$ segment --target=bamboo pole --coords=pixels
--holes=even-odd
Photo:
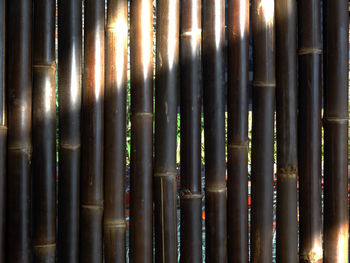
[[[34,0],[33,57],[33,129],[32,139],[33,145],[33,157],[32,196],[33,226],[32,230],[33,262],[55,262],[56,252],[56,144],[56,112],[55,79],[56,64],[55,59],[55,24],[56,4],[54,0]]]
[[[203,0],[203,34],[202,45],[203,51],[202,55],[203,75],[203,94],[205,141],[205,186],[206,203],[205,207],[206,215],[206,261],[211,262],[227,262],[227,243],[226,182],[225,178],[226,174],[225,151],[225,124],[224,91],[224,51],[225,29],[225,1],[221,0]]]
[[[7,238],[6,242],[7,262],[12,263],[16,262],[21,263],[30,262],[31,256],[30,221],[31,156],[32,149],[31,142],[32,79],[32,1],[22,0],[13,0],[7,2],[7,61],[6,84],[8,88],[8,130],[7,193],[7,215],[6,220]]]
[[[294,263],[298,261],[298,234],[297,211],[297,93],[296,40],[296,0],[277,0],[276,5],[276,80],[277,87],[276,91],[277,121],[277,216],[276,225],[277,229],[276,246],[276,262],[292,262]]]
[[[192,1],[183,1],[181,5],[180,26],[180,77],[181,75],[180,88],[181,140],[181,180],[180,203],[181,207],[180,252],[180,262],[183,263],[189,262],[193,263],[202,262],[202,244],[201,193],[201,90],[201,1],[194,0]]]
[[[228,262],[248,262],[248,106],[249,92],[248,88],[249,72],[249,0],[230,0],[228,3],[228,99],[228,138],[227,146],[228,162],[228,193],[227,216],[228,220],[227,224],[228,230]]]
[[[127,47],[128,27],[127,23],[128,17],[127,4],[127,0],[108,0],[107,5],[106,46],[106,84],[105,89],[104,118],[104,168],[104,201],[104,251],[106,263],[119,262],[126,262],[126,233],[125,210],[125,179],[126,157],[126,98],[127,76]]]
[[[264,1],[254,0],[252,4],[252,19],[254,72],[253,83],[253,115],[252,138],[252,221],[251,244],[252,262],[272,262],[272,240],[273,208],[273,178],[274,118],[275,92],[275,51],[274,38],[275,34],[274,17],[274,0],[268,0]]]
[[[325,180],[324,201],[324,262],[344,263],[348,261],[349,216],[348,203],[348,97],[348,46],[348,30],[349,26],[348,1],[344,0],[323,1],[324,27],[324,115],[323,119],[324,131],[324,176]]]
[[[6,10],[6,4],[5,0],[0,0],[0,261],[5,263],[6,249],[5,241],[6,227],[5,221],[6,215],[6,159],[7,125],[7,116],[6,105],[5,72],[5,68],[6,58],[5,54],[6,48]]]
[[[136,0],[130,2],[130,30],[131,80],[131,161],[130,202],[130,262],[141,262],[148,263],[153,262],[153,240],[152,217],[153,213],[152,194],[152,148],[153,144],[152,140],[153,132],[153,68],[152,64],[153,58],[152,50],[153,44],[153,4],[151,0]]]
[[[85,3],[84,15],[85,19],[84,26],[84,77],[82,103],[83,103],[82,120],[82,151],[81,170],[80,195],[81,199],[80,210],[80,252],[79,256],[80,262],[93,262],[95,263],[103,261],[103,254],[102,250],[103,244],[103,180],[103,137],[104,132],[103,125],[104,117],[103,113],[104,93],[104,70],[105,62],[104,58],[105,50],[105,23],[104,19],[105,15],[105,2],[100,0],[87,0]]]
[[[157,0],[157,22],[156,79],[155,102],[155,150],[154,175],[155,231],[155,256],[156,262],[177,263],[177,193],[176,150],[177,122],[177,101],[179,50],[179,0]]]
[[[298,2],[298,38],[299,88],[298,143],[298,156],[299,190],[300,222],[299,226],[300,238],[299,253],[301,262],[322,262],[323,254],[322,256],[321,215],[321,99],[322,95],[321,90],[321,50],[320,5],[320,1],[316,0],[302,0]]]
[[[82,46],[82,4],[80,0],[72,0],[68,1],[58,1],[58,69],[59,129],[59,169],[58,192],[58,212],[57,263],[72,263],[79,262],[79,229],[80,179],[80,154],[81,140],[80,129],[81,123],[80,119],[81,113],[81,68]]]

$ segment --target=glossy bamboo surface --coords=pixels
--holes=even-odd
[[[0,0],[0,261],[5,263],[6,251],[6,242],[5,244],[6,236],[6,182],[6,154],[7,138],[6,99],[5,79],[6,59],[6,10],[6,4],[5,0]]]
[[[153,226],[152,216],[153,212],[152,193],[152,174],[153,170],[152,163],[153,144],[152,140],[153,132],[153,67],[152,63],[153,59],[152,49],[153,45],[153,4],[151,0],[136,0],[130,2],[130,33],[131,99],[131,158],[130,163],[131,167],[130,196],[130,262],[135,263],[141,262],[146,263],[153,262]]]
[[[183,1],[181,5],[180,38],[180,106],[181,122],[180,126],[181,130],[181,179],[180,202],[181,207],[180,250],[180,262],[183,263],[189,262],[193,263],[202,262],[202,220],[201,215],[202,209],[201,205],[202,201],[201,190],[201,1],[195,0],[191,1]]]
[[[106,263],[126,262],[126,232],[125,209],[125,180],[126,158],[126,98],[127,76],[127,39],[128,35],[127,14],[127,0],[108,0],[107,5],[106,48],[106,77],[104,111],[105,140],[104,141],[104,185],[105,189],[104,194],[104,254]]]
[[[154,167],[154,205],[155,235],[155,258],[156,262],[162,262],[177,263],[177,182],[176,159],[177,115],[177,100],[179,59],[179,0],[159,0],[157,3],[157,9],[156,72],[155,107],[155,144]]]
[[[84,77],[82,102],[83,106],[82,115],[82,145],[80,195],[81,199],[80,210],[80,252],[79,261],[83,263],[88,262],[94,263],[103,262],[103,207],[104,203],[103,186],[103,161],[104,117],[103,113],[104,97],[104,73],[105,62],[104,58],[105,50],[105,2],[98,0],[89,0],[85,2],[84,9]]]
[[[82,84],[81,80],[82,34],[82,4],[80,0],[72,0],[68,1],[58,1],[58,92],[59,114],[59,158],[58,193],[58,220],[57,243],[57,263],[74,263],[79,261],[79,235],[80,173],[81,125],[81,90]]]
[[[275,31],[274,0],[260,1],[254,0],[252,4],[252,22],[253,44],[253,58],[254,62],[253,77],[253,115],[252,138],[252,186],[251,190],[252,198],[251,222],[252,226],[251,235],[251,254],[252,262],[267,263],[272,262],[273,193],[273,174],[274,152],[274,120],[275,98]]]
[[[206,261],[211,262],[227,262],[227,233],[226,186],[225,139],[225,109],[224,98],[225,92],[224,87],[224,60],[225,22],[225,1],[221,0],[204,0],[202,9],[203,27],[202,49],[203,81],[204,129],[205,137],[205,199],[206,203],[205,207],[206,245]]]
[[[33,46],[33,111],[32,120],[33,130],[32,134],[33,152],[32,163],[33,167],[32,184],[32,233],[33,261],[36,262],[54,263],[56,258],[56,118],[55,73],[56,69],[55,54],[55,24],[56,4],[54,0],[34,0],[34,7]]]
[[[228,98],[227,102],[228,110],[228,122],[227,153],[228,157],[227,202],[227,222],[228,262],[248,262],[248,107],[249,91],[248,87],[249,73],[249,0],[230,0],[228,3]]]
[[[7,184],[7,213],[6,220],[7,224],[6,247],[7,258],[6,262],[13,263],[25,263],[30,262],[31,258],[31,206],[30,202],[31,194],[31,165],[32,155],[31,132],[32,102],[32,18],[33,14],[32,1],[22,0],[13,0],[7,2],[7,63],[6,80],[8,104],[8,117]]]
[[[322,97],[321,86],[321,57],[322,49],[321,38],[320,1],[307,1],[303,0],[298,2],[298,53],[299,57],[298,61],[299,69],[299,90],[298,103],[299,107],[298,124],[298,163],[299,185],[299,209],[300,213],[299,228],[299,253],[301,262],[321,262],[323,257],[322,252],[322,246],[321,225],[322,221],[321,210],[321,104]]]
[[[276,242],[276,262],[292,262],[294,263],[298,261],[298,234],[297,211],[297,177],[298,173],[297,164],[297,69],[296,51],[297,49],[296,30],[297,23],[296,10],[296,0],[277,0],[275,9],[276,15],[276,77],[277,141],[277,200],[276,229],[277,233]]]
[[[348,186],[348,94],[348,66],[349,38],[348,34],[349,22],[348,1],[343,0],[323,1],[324,45],[324,115],[323,119],[324,131],[324,177],[325,181],[324,196],[324,263],[333,263],[348,262],[349,234]]]

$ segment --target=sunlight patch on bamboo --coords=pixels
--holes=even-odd
[[[141,22],[141,26],[142,30],[141,29],[142,52],[143,72],[145,81],[147,79],[148,75],[150,60],[151,60],[149,51],[152,49],[151,44],[152,44],[152,40],[149,33],[152,29],[152,26],[150,22],[152,19],[151,20],[149,9],[150,11],[149,1],[147,0],[142,0]]]
[[[262,12],[264,16],[266,24],[270,25],[270,26],[274,24],[274,0],[261,0],[258,9],[258,13],[259,15],[261,11]]]

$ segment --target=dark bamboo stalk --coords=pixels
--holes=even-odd
[[[33,57],[33,132],[32,136],[33,144],[33,165],[32,188],[33,197],[32,202],[32,208],[33,228],[32,232],[33,240],[32,244],[33,248],[33,262],[50,262],[54,263],[56,258],[56,150],[56,117],[55,74],[56,69],[55,54],[55,24],[56,4],[54,0],[34,0]]]
[[[275,33],[274,18],[274,0],[254,0],[252,4],[252,19],[254,72],[253,85],[253,115],[252,138],[252,219],[251,245],[252,262],[267,263],[272,262],[272,242],[273,210],[273,175],[274,117],[275,95],[275,52],[274,37]]]
[[[300,238],[299,253],[301,262],[322,262],[322,246],[321,225],[322,221],[321,212],[321,99],[322,95],[321,90],[321,50],[320,5],[320,1],[316,0],[302,0],[298,2],[298,29],[299,79],[299,91],[298,140],[298,158],[300,222],[299,226]]]
[[[135,0],[130,2],[130,29],[131,81],[131,152],[130,213],[130,262],[136,263],[140,262],[147,263],[153,262],[153,240],[152,217],[153,213],[152,194],[152,148],[153,144],[152,140],[153,132],[153,68],[152,64],[153,56],[152,52],[153,42],[153,5],[152,0]]]
[[[7,132],[6,99],[5,79],[6,47],[6,9],[6,4],[5,0],[0,0],[0,261],[5,263],[6,247],[5,243],[6,235],[5,237],[6,231],[5,219],[6,217],[6,150]]]
[[[298,261],[298,234],[297,211],[297,87],[296,34],[296,0],[278,0],[276,4],[276,81],[277,87],[276,91],[277,121],[277,216],[276,224],[277,228],[276,249],[276,261],[285,263],[290,262],[294,263]]]
[[[57,263],[72,263],[79,262],[79,236],[80,172],[80,155],[81,139],[80,129],[81,123],[80,119],[81,113],[81,68],[82,46],[82,4],[80,0],[72,0],[68,1],[58,1],[58,67],[59,121],[59,170],[58,193],[58,226],[57,249]]]
[[[201,191],[201,1],[197,0],[185,1],[181,2],[180,43],[180,72],[181,78],[180,85],[181,137],[181,190],[180,194],[181,210],[181,230],[180,262],[184,263],[189,262],[193,263],[202,262],[202,246]]]
[[[155,114],[155,151],[154,184],[155,220],[155,256],[156,262],[177,263],[177,196],[176,147],[177,125],[177,100],[179,56],[179,0],[157,0],[157,46],[156,73]]]
[[[26,263],[31,261],[30,219],[31,159],[32,146],[31,141],[32,88],[32,1],[22,0],[12,0],[7,2],[7,63],[6,80],[8,104],[8,128],[7,191],[7,210],[6,225],[7,233],[6,248],[7,262],[12,263],[16,262],[21,263]]]
[[[226,189],[225,136],[224,81],[224,51],[225,29],[225,1],[221,0],[204,0],[203,5],[203,36],[202,45],[203,51],[202,55],[203,71],[203,91],[205,142],[205,171],[206,219],[205,223],[206,227],[206,261],[211,262],[227,262],[227,236]]]
[[[324,13],[324,80],[324,115],[323,119],[324,131],[324,176],[325,180],[324,203],[324,263],[333,263],[348,262],[349,215],[348,206],[348,115],[348,49],[349,45],[348,38],[349,19],[348,8],[348,1],[344,0],[323,1]]]
[[[105,2],[100,0],[87,0],[85,3],[84,15],[85,19],[84,26],[84,78],[82,104],[83,102],[82,123],[82,158],[80,190],[81,195],[80,226],[80,262],[93,262],[95,263],[103,261],[103,201],[103,156],[104,132],[103,125],[104,117],[103,113],[104,93],[105,40],[105,23],[104,19],[105,15]]]
[[[228,104],[228,140],[227,144],[228,164],[228,206],[227,216],[228,220],[227,224],[228,228],[228,262],[248,262],[248,106],[249,92],[248,88],[249,72],[249,0],[229,0],[228,5]]]
[[[126,156],[126,98],[127,76],[127,57],[128,17],[126,0],[109,0],[107,3],[108,7],[107,12],[106,43],[106,84],[105,89],[104,120],[104,152],[104,201],[104,251],[106,263],[119,262],[126,262],[126,233],[125,210],[125,178]]]

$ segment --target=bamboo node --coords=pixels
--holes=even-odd
[[[149,118],[153,118],[153,113],[147,112],[139,112],[135,113],[131,113],[130,115],[132,115],[129,117],[142,117]]]
[[[180,193],[180,198],[183,199],[200,199],[202,198],[201,194],[196,193],[192,193],[192,191],[188,189],[184,189],[186,190],[181,190]]]
[[[325,117],[324,116],[323,121],[324,124],[328,122],[333,123],[342,123],[347,124],[347,123],[349,119],[347,118],[341,118],[329,117]]]
[[[233,148],[231,149],[240,148],[248,148],[248,144],[249,144],[248,140],[245,140],[245,141],[234,143],[232,143],[228,144],[228,148]]]
[[[0,130],[8,130],[7,126],[3,125],[0,125]]]
[[[315,54],[322,54],[322,49],[320,48],[300,48],[298,51],[298,55],[302,55]]]
[[[205,190],[205,192],[216,193],[226,193],[227,190],[226,187],[206,187]]]
[[[177,173],[175,172],[166,172],[162,173],[156,172],[154,173],[154,177],[176,177],[177,175]]]
[[[113,229],[126,228],[126,224],[125,220],[108,220],[104,222],[104,228],[111,228]]]
[[[44,63],[42,64],[38,63],[40,64],[35,64],[33,65],[33,69],[51,69],[55,71],[56,69],[56,62],[52,62],[51,64],[46,63],[46,64]]]
[[[276,178],[291,179],[296,179],[298,171],[297,167],[294,165],[288,165],[284,167],[277,170],[278,177]]]
[[[47,248],[56,247],[56,243],[50,243],[52,244],[47,244],[37,245],[33,245],[34,248]]]
[[[58,146],[61,148],[65,149],[69,149],[73,150],[78,149],[81,147],[81,144],[72,144],[66,143],[62,143]]]
[[[103,206],[101,205],[81,205],[82,210],[83,209],[96,210],[103,210]]]
[[[255,87],[276,87],[276,82],[269,82],[257,81],[253,81],[252,85]]]

